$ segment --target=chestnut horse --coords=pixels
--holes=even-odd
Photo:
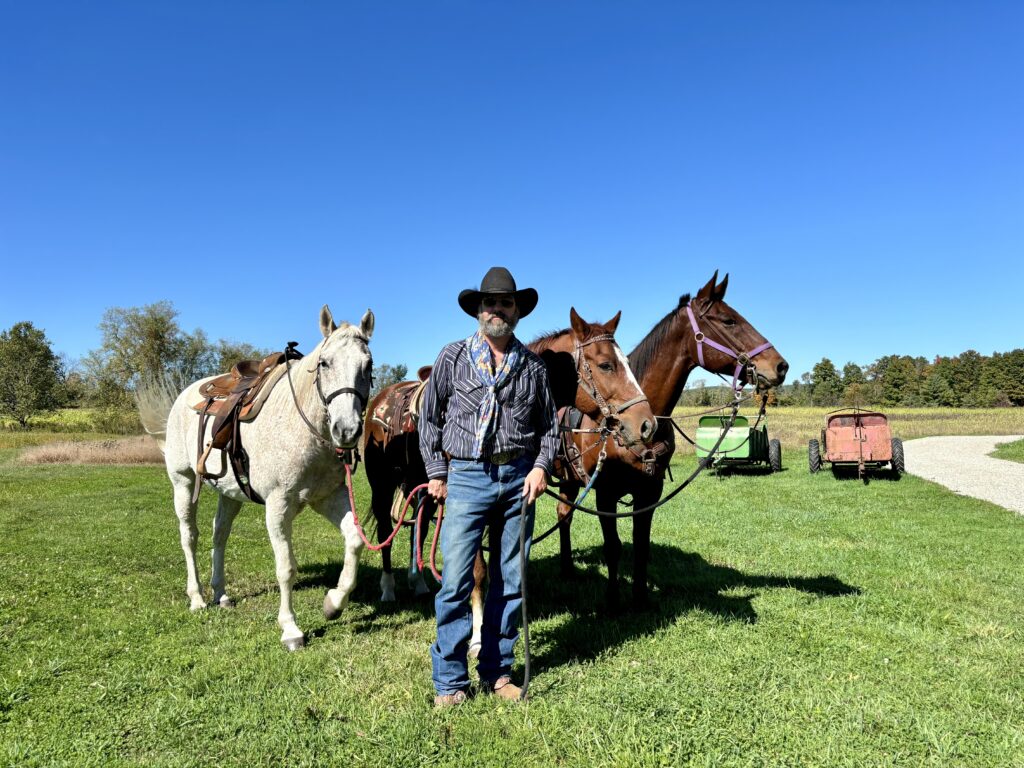
[[[546,335],[527,345],[545,362],[556,406],[560,408],[571,405],[591,418],[594,424],[604,424],[623,446],[636,447],[650,442],[655,432],[656,421],[624,354],[613,338],[622,312],[605,324],[589,323],[581,319],[573,307],[570,312],[570,328]],[[372,509],[377,525],[377,541],[384,541],[393,531],[392,509],[411,489],[427,481],[415,423],[408,415],[408,403],[417,382],[401,382],[384,389],[372,399],[365,420],[364,464],[372,495]],[[381,579],[382,601],[395,600],[390,546],[382,548],[383,570]],[[411,556],[410,585],[418,595],[429,592]],[[423,518],[429,520],[434,511],[434,503],[428,499]],[[425,530],[418,532],[422,543]],[[393,407],[399,403],[406,407]]]
[[[596,510],[614,514],[619,500],[630,493],[635,511],[657,504],[662,494],[665,476],[674,448],[673,426],[668,419],[679,399],[691,371],[699,365],[712,373],[733,374],[737,383],[755,383],[760,390],[781,385],[790,366],[750,323],[724,301],[729,275],[717,284],[717,272],[693,299],[686,293],[629,355],[629,361],[656,416],[660,419],[653,446],[646,453],[608,444],[607,458],[594,484]],[[580,431],[571,436],[582,456],[584,475],[562,483],[559,491],[563,501],[559,503],[561,572],[567,577],[573,573],[570,531],[571,507],[563,502],[575,499],[584,478],[593,473],[598,459],[594,450],[599,436]],[[633,516],[633,603],[642,607],[648,603],[648,568],[653,510]],[[609,577],[607,595],[609,607],[617,610],[619,564],[622,546],[615,516],[601,516],[604,551]]]

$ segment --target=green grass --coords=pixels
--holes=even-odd
[[[997,445],[996,449],[991,455],[997,458],[1024,463],[1024,439],[1012,442],[1004,443]]]
[[[806,455],[791,450],[779,475],[705,475],[655,516],[652,579],[660,611],[609,618],[602,611],[604,580],[598,524],[588,517],[573,526],[578,580],[558,577],[556,536],[536,546],[530,571],[534,679],[531,704],[516,706],[481,697],[452,712],[432,712],[428,647],[434,635],[431,606],[413,601],[400,576],[397,608],[378,605],[379,557],[366,555],[352,606],[337,622],[326,623],[319,612],[324,589],[337,578],[342,542],[323,520],[307,510],[297,519],[294,534],[300,577],[294,605],[310,646],[291,656],[279,647],[273,561],[259,509],[246,505],[228,547],[228,580],[238,608],[188,613],[183,565],[167,478],[160,468],[0,466],[0,644],[0,765],[157,765],[606,766],[747,765],[1021,765],[1024,752],[1024,571],[1024,519],[909,476],[897,482],[878,476],[869,483],[806,473]],[[206,491],[201,502],[201,569],[208,580],[213,495]],[[356,502],[365,511],[369,493],[359,473]],[[552,520],[547,506],[539,524]]]

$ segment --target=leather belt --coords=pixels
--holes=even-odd
[[[506,451],[496,452],[485,458],[462,459],[454,458],[464,461],[472,461],[482,463],[489,463],[495,465],[503,465],[508,464],[525,455],[525,450],[521,449],[513,449]]]

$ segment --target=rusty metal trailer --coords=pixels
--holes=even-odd
[[[835,411],[826,415],[826,424],[821,433],[821,440],[810,440],[808,454],[810,473],[817,473],[825,461],[835,466],[857,466],[858,477],[863,477],[867,469],[888,466],[897,477],[905,470],[902,440],[892,436],[887,417],[883,413],[855,408]]]

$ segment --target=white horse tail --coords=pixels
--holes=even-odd
[[[177,396],[177,389],[171,375],[166,374],[150,377],[140,382],[135,392],[135,398],[141,422],[145,431],[155,439],[161,451],[165,449],[168,417]]]

